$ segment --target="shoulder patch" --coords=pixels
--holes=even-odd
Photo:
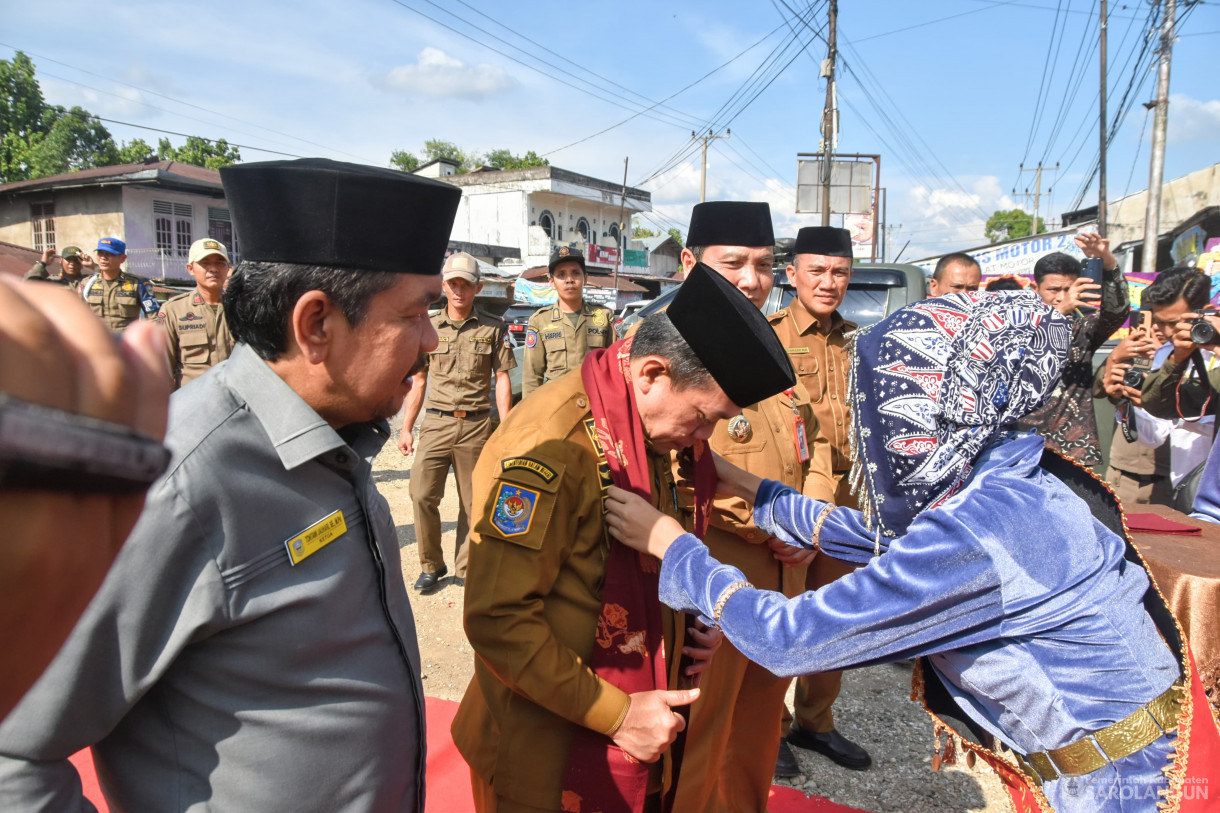
[[[510,483],[500,483],[495,498],[494,508],[491,515],[491,524],[506,537],[521,536],[529,532],[539,497],[539,492]]]
[[[525,340],[525,346],[528,348],[532,348],[537,345],[538,337],[537,331],[532,328],[527,330]]]
[[[535,474],[548,484],[556,478],[557,474],[553,469],[540,461],[529,457],[515,457],[502,460],[501,465],[502,471],[508,471],[512,469],[521,469],[529,471]]]

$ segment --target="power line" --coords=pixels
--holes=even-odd
[[[230,146],[294,158],[301,158],[305,156],[258,147],[233,143],[223,139],[211,139],[199,136],[193,136],[188,134],[127,122],[115,120],[90,114],[89,118],[108,123],[117,124],[161,133],[189,138],[194,137],[210,143],[216,143],[220,140],[223,140]]]
[[[189,102],[152,90],[99,74],[59,60],[22,49],[0,41],[0,46],[9,48],[15,52],[19,51],[42,61],[50,62],[92,76],[185,106],[256,128],[335,153],[343,154],[364,161],[368,160],[349,152],[307,140],[295,135],[276,130],[254,122],[247,121]],[[52,77],[75,84],[81,84],[59,77]],[[171,111],[162,111],[177,115],[181,115]],[[89,88],[101,93],[107,92]]]

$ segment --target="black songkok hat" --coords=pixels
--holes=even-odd
[[[806,254],[814,254],[824,256],[853,258],[852,243],[849,230],[841,228],[820,227],[806,227],[799,230],[795,243],[793,255]]]
[[[221,168],[220,174],[244,259],[248,260],[432,275],[440,273],[461,193],[455,186],[400,171],[314,158],[250,163]]]
[[[787,354],[777,335],[759,309],[739,290],[721,275],[700,262],[692,270],[682,284],[666,312],[672,323],[728,397],[740,407],[750,406],[795,385],[796,379]]]
[[[548,266],[548,273],[553,274],[555,267],[562,262],[570,261],[574,261],[579,263],[583,272],[587,272],[583,253],[578,249],[567,246],[558,246],[552,252]]]
[[[701,247],[717,245],[757,247],[771,247],[775,242],[769,204],[764,202],[716,201],[700,203],[694,206],[686,242],[686,246]]]

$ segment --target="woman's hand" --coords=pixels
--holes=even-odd
[[[688,644],[683,647],[683,654],[691,658],[693,662],[686,667],[684,671],[687,676],[693,677],[703,672],[710,664],[714,656],[724,639],[722,631],[712,627],[708,627],[697,620],[694,625],[687,628],[687,638]],[[693,685],[698,685],[697,679]]]
[[[636,494],[614,486],[610,486],[606,503],[606,523],[612,536],[635,550],[648,553],[662,560],[670,545],[686,531],[677,520],[661,512]]]
[[[752,504],[763,479],[736,466],[709,449],[716,468],[718,479],[716,490],[717,494],[738,497]],[[692,487],[694,474],[693,461],[685,451],[679,458],[679,476],[683,479],[683,487]]]
[[[799,567],[810,564],[819,551],[815,548],[806,548],[790,545],[774,537],[771,537],[766,541],[775,559],[786,566]]]

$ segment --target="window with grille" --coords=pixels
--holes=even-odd
[[[231,257],[236,250],[233,239],[233,232],[230,211],[226,208],[209,206],[208,211],[208,237],[218,241],[225,245]]]
[[[153,205],[154,220],[157,249],[168,252],[172,251],[179,256],[187,257],[192,240],[193,228],[193,205],[184,203],[154,200]]]
[[[49,202],[32,204],[30,217],[33,233],[33,246],[35,251],[41,252],[47,248],[52,248],[56,246],[54,219],[54,202]]]

